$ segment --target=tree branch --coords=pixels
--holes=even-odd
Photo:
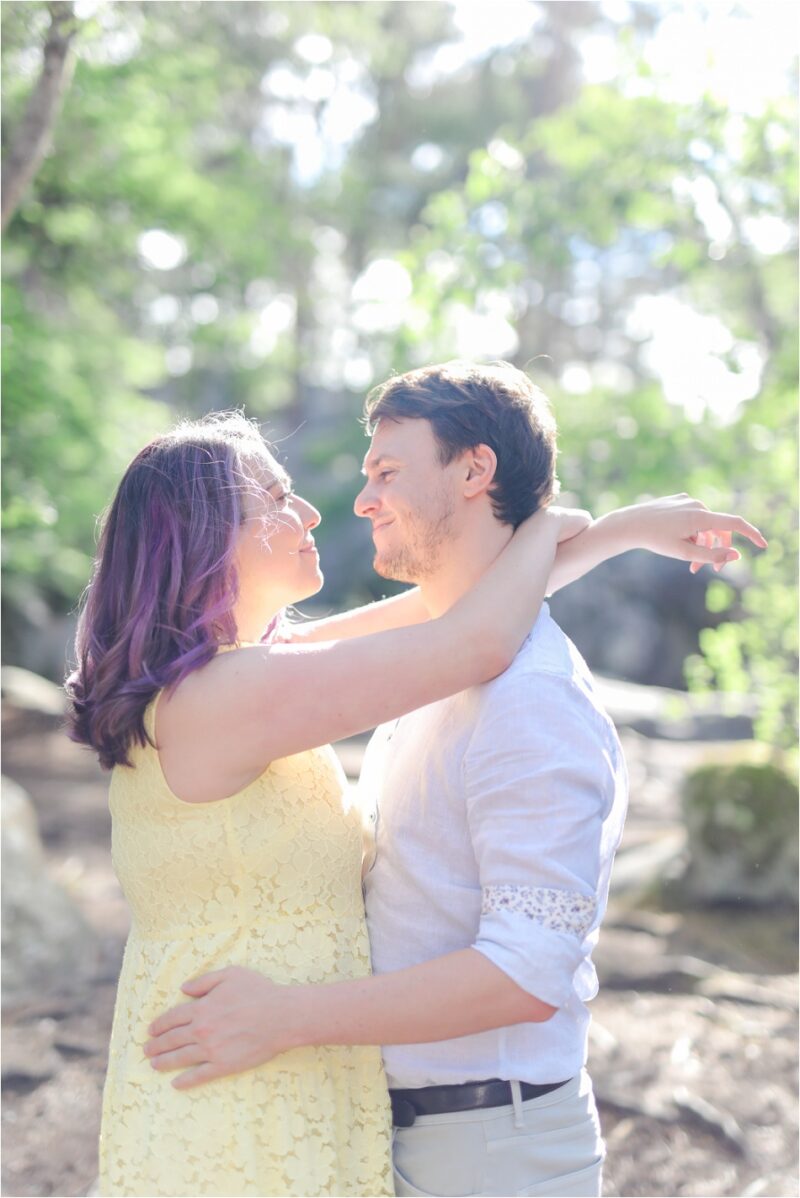
[[[65,94],[71,79],[74,61],[70,51],[70,45],[76,29],[72,0],[53,0],[47,5],[51,22],[44,48],[42,71],[28,101],[27,107],[16,135],[13,139],[3,168],[2,211],[0,227],[4,230],[17,209],[23,196],[33,179],[47,151],[52,130]]]

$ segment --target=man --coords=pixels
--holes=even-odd
[[[544,609],[510,670],[492,682],[411,714],[375,734],[366,755],[361,785],[365,797],[375,796],[376,854],[364,883],[373,966],[377,974],[398,970],[470,944],[519,986],[552,1009],[538,1019],[435,1044],[387,1045],[384,1052],[396,1127],[394,1154],[397,1193],[599,1193],[603,1150],[590,1082],[582,1073],[589,1016],[584,1004],[597,991],[590,953],[605,904],[612,858],[621,835],[626,801],[625,768],[616,732],[597,701],[586,666]],[[519,371],[471,368],[454,373],[434,368],[390,381],[371,401],[369,417],[374,439],[365,463],[368,480],[354,508],[373,523],[376,571],[386,577],[417,583],[431,617],[446,611],[492,561],[521,521],[552,499],[555,487],[555,427],[545,399]],[[405,463],[414,460],[416,443],[432,432],[443,463],[482,443],[492,450],[485,501],[461,512],[433,485],[425,496]]]
[[[367,751],[360,786],[376,830],[365,893],[375,977],[323,986],[279,987],[246,970],[225,970],[183,987],[200,1001],[157,1020],[148,1053],[166,1067],[193,1066],[176,1084],[189,1085],[257,1064],[278,1052],[306,1043],[383,1043],[394,1116],[397,1194],[600,1194],[603,1148],[590,1081],[585,1071],[589,1001],[598,989],[591,956],[606,903],[612,860],[621,835],[626,803],[626,776],[618,738],[599,702],[584,662],[544,608],[511,668],[492,682],[428,706],[378,730]],[[485,367],[453,363],[396,377],[375,392],[367,405],[372,444],[363,465],[367,480],[354,509],[372,522],[377,572],[420,586],[403,599],[413,620],[420,598],[432,618],[447,610],[489,566],[523,519],[551,500],[555,489],[555,427],[546,400],[522,373],[505,365]],[[718,517],[680,498],[691,509],[679,555],[718,563],[734,556],[727,531],[718,550],[698,546],[712,527],[755,533],[736,517]],[[622,542],[598,552],[598,559],[633,545]]]

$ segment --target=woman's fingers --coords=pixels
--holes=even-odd
[[[698,531],[688,538],[692,545],[707,548],[711,548],[713,543],[712,538],[712,533],[707,531]],[[691,560],[690,571],[693,574],[698,572],[706,562],[699,557],[696,550],[692,550],[687,556]]]
[[[767,548],[768,543],[760,530],[741,517],[726,513],[712,512],[701,513],[694,511],[692,515],[693,521],[698,526],[697,531],[687,539],[699,548],[726,550],[730,549],[733,533],[743,535],[759,548]],[[727,556],[723,553],[714,558],[709,558],[693,550],[688,556],[691,562],[690,571],[695,574],[707,563],[713,564],[715,572],[719,572],[727,561],[737,560],[740,555],[734,551],[734,555]]]
[[[723,546],[707,546],[700,543],[686,542],[683,557],[699,568],[704,564],[719,564],[723,565],[728,562],[738,560],[741,556],[738,550]]]
[[[731,548],[732,536],[732,532],[728,531],[714,531],[714,539],[720,547],[727,549]],[[717,574],[722,568],[725,562],[715,562],[713,568]]]
[[[737,533],[746,537],[754,544],[761,548],[766,548],[768,543],[761,532],[753,525],[741,517],[726,513],[710,512],[692,512],[693,521],[699,531],[710,531],[718,533],[726,532]]]

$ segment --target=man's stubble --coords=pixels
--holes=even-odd
[[[372,566],[381,577],[407,583],[417,584],[435,575],[441,567],[446,544],[451,537],[455,507],[451,496],[443,489],[433,497],[426,514],[416,514],[407,516],[403,543],[387,553],[377,552]]]

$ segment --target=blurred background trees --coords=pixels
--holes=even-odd
[[[636,593],[642,571],[623,562],[607,567],[606,619],[618,621],[617,638],[581,639],[575,598],[564,596],[563,621],[595,666],[642,681],[682,685],[684,664],[690,684],[748,693],[758,701],[758,735],[774,744],[793,744],[796,653],[796,116],[792,5],[604,3],[284,2],[23,3],[5,0],[3,19],[3,146],[8,164],[56,28],[68,35],[75,67],[45,156],[7,225],[3,265],[5,606],[7,660],[58,673],[64,655],[36,656],[50,628],[65,642],[69,616],[88,577],[96,522],[132,452],[179,416],[241,405],[279,441],[300,487],[324,510],[325,605],[365,599],[388,589],[371,571],[368,534],[350,514],[364,442],[357,420],[365,391],[392,371],[458,356],[508,359],[528,370],[553,399],[561,431],[560,475],[564,494],[597,513],[644,496],[688,489],[713,506],[739,510],[766,531],[771,549],[710,580],[652,562],[640,587],[652,621],[634,638],[635,613],[615,607],[614,579]],[[663,639],[679,619],[692,625],[687,638]]]

